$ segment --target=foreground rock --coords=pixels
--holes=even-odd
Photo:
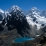
[[[13,42],[7,46],[46,46],[46,37],[42,36],[35,38],[35,40],[23,42],[21,43],[17,43]],[[42,41],[42,42],[41,43],[41,41]]]

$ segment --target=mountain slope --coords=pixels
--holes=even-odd
[[[4,19],[5,23],[5,26],[7,26],[9,32],[10,31],[14,29],[17,29],[18,34],[20,34],[22,36],[28,36],[29,35],[28,31],[29,33],[28,29],[29,31],[29,25],[27,21],[26,17],[21,9],[17,6],[12,6],[9,10],[5,11],[4,15],[5,13],[5,21]]]
[[[16,5],[15,5],[13,6],[8,10],[4,12],[4,11],[0,9],[0,32],[1,30],[2,32],[1,28],[2,30],[3,28],[3,32],[7,30],[8,31],[10,31],[14,29],[17,29],[18,34],[20,34],[22,36],[26,36],[30,37],[31,36],[35,37],[36,35],[40,35],[44,32],[40,29],[46,26],[46,17],[42,15],[45,15],[44,14],[45,13],[41,11],[35,7],[31,8],[31,10],[27,13],[29,14],[25,15],[22,9]],[[6,28],[5,29],[5,27],[6,27]],[[43,14],[42,14],[42,13],[43,13]]]
[[[46,17],[45,16],[41,16],[41,11],[39,10],[35,6],[34,8],[31,8],[31,10],[29,12],[26,18],[27,18],[27,20],[29,22],[29,24],[32,23],[32,25],[37,25],[37,29],[40,29],[42,25],[46,26]],[[29,21],[28,20],[29,20]]]
[[[0,11],[0,23],[2,23],[2,21],[4,18],[4,12],[1,8]]]

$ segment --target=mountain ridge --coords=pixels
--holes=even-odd
[[[3,13],[4,17],[2,16],[3,17],[0,22],[0,27],[3,28],[5,27],[3,27],[4,25],[7,26],[8,30],[12,30],[12,29],[16,28],[19,34],[23,36],[33,36],[33,37],[37,35],[37,34],[40,35],[44,32],[40,30],[42,29],[41,28],[45,27],[46,25],[46,17],[45,16],[41,16],[41,12],[35,7],[35,9],[34,7],[32,11],[32,8],[30,11],[32,12],[30,12],[26,15],[24,14],[22,9],[20,7],[13,5],[15,6],[13,6],[8,10],[1,14],[0,17]],[[2,22],[1,23],[1,21],[2,21]],[[41,34],[41,32],[42,32],[42,33]]]

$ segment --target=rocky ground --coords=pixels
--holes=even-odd
[[[13,30],[8,32],[4,34],[5,35],[0,34],[0,46],[46,46],[46,39],[45,35],[41,35],[41,36],[35,38],[35,40],[23,42],[24,43],[17,43],[13,42],[14,39],[18,37],[22,37],[18,34],[17,35],[17,31],[15,31],[16,29]]]
[[[21,43],[13,43],[8,46],[46,46],[46,39],[45,41],[46,37],[42,36],[39,37],[35,38],[35,40],[31,41],[29,41]]]
[[[0,33],[0,46],[3,46],[1,45],[5,46],[6,45],[7,46],[7,43],[9,45],[13,40],[14,39],[18,37],[22,37],[17,33],[17,31],[18,30],[14,29],[13,30],[5,32]]]
[[[21,43],[16,43],[12,41],[16,38],[23,37],[19,34],[18,33],[16,29],[5,31],[8,29],[6,28],[8,27],[4,26],[5,29],[1,32],[0,33],[0,46],[46,46],[46,34],[45,36],[46,33],[41,35],[42,36],[36,37],[35,38],[33,41],[28,41]]]

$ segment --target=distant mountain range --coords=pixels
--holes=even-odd
[[[35,37],[35,36],[43,34],[45,31],[46,33],[46,29],[45,30],[43,30],[45,26],[45,29],[46,27],[46,11],[41,11],[35,7],[31,8],[27,13],[25,16],[25,14],[21,8],[16,5],[13,6],[9,9],[6,11],[4,11],[0,9],[0,32],[4,32],[4,29],[5,31],[8,30],[9,31],[14,29],[15,28],[16,28],[18,33],[22,36],[24,36],[28,37],[26,36],[31,37],[31,36]],[[6,26],[8,29],[5,30],[5,28]]]

